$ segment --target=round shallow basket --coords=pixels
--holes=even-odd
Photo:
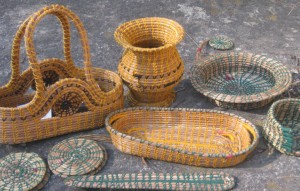
[[[266,140],[277,149],[281,152],[290,155],[294,155],[300,157],[300,99],[285,99],[277,101],[273,104],[269,110],[267,115],[267,119],[263,127],[263,135]]]
[[[111,113],[106,119],[106,126],[111,135],[114,146],[125,153],[136,155],[142,157],[197,166],[212,167],[224,167],[233,166],[245,160],[249,153],[251,153],[258,143],[259,134],[256,128],[253,124],[246,120],[233,114],[220,111],[211,110],[162,108],[128,108]]]
[[[18,190],[37,190],[41,189],[45,185],[46,185],[49,179],[50,175],[42,158],[41,158],[35,153],[15,153],[8,155],[0,160],[0,190],[9,190],[13,191]]]
[[[267,58],[263,56],[242,52],[231,52],[229,53],[225,53],[208,56],[207,58],[201,60],[197,64],[193,66],[191,74],[191,82],[195,89],[209,98],[213,102],[219,106],[229,108],[244,110],[252,109],[261,107],[271,102],[288,89],[292,81],[292,76],[288,69],[280,63],[272,59]]]
[[[55,145],[51,150],[48,156],[48,163],[50,168],[53,173],[62,177],[81,175],[94,174],[101,170],[105,164],[107,159],[107,154],[105,148],[99,145],[98,145],[96,141],[86,139],[78,138],[72,138],[63,141]]]
[[[87,188],[109,189],[118,190],[165,190],[176,190],[180,191],[191,190],[200,190],[215,191],[228,190],[232,189],[235,185],[235,181],[233,177],[227,174],[221,173],[205,173],[147,173],[125,174],[109,174],[94,176],[80,176],[72,177],[68,178],[64,181],[66,185],[74,187]]]

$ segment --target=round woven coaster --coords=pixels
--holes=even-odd
[[[98,145],[96,141],[79,138],[72,138],[63,141],[55,145],[51,150],[48,156],[48,162],[49,166],[53,173],[63,177],[78,175],[83,175],[97,172],[102,168],[105,163],[107,159],[107,155],[105,149],[101,146]]]
[[[83,175],[94,175],[98,173],[104,166],[106,164],[107,158],[107,153],[104,147],[100,145],[99,145],[104,152],[103,153],[103,159],[98,167],[94,170],[86,174]],[[62,177],[63,178],[69,177],[69,175],[64,175],[66,174],[62,173],[52,170],[53,173],[58,175]]]
[[[14,153],[0,159],[0,190],[31,190],[35,188],[41,184],[46,174],[46,166],[42,158],[41,158],[35,153]]]
[[[50,177],[50,171],[47,167],[46,172],[46,173],[41,183],[39,184],[34,188],[29,191],[38,191],[42,189],[48,182]]]
[[[221,36],[216,36],[209,40],[209,45],[214,48],[218,50],[228,50],[232,48],[234,44],[233,41],[233,40],[226,36],[220,35]]]

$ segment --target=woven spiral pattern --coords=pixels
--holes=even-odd
[[[278,150],[283,153],[290,155],[294,155],[300,157],[300,99],[284,99],[273,103],[267,114],[267,119],[263,127],[263,135],[266,140]]]
[[[30,190],[41,187],[47,179],[46,166],[44,162],[37,154],[33,153],[14,153],[5,157],[0,160],[0,190]]]
[[[41,183],[39,183],[36,187],[29,191],[38,191],[42,189],[48,182],[50,178],[51,174],[49,168],[47,168],[46,171],[46,173]]]
[[[271,102],[288,89],[292,80],[291,74],[287,68],[277,61],[258,55],[247,53],[235,52],[225,53],[210,56],[196,64],[192,69],[191,80],[193,87],[198,91],[208,97],[219,106],[227,108],[231,108],[245,110],[261,107]]]
[[[0,143],[16,144],[29,142],[48,138],[79,131],[95,128],[103,125],[105,118],[110,112],[124,107],[123,88],[122,80],[116,73],[99,68],[92,68],[90,49],[87,34],[81,21],[73,12],[61,5],[50,5],[38,11],[26,19],[19,28],[15,36],[12,47],[12,59],[11,63],[12,73],[9,83],[0,88],[0,131],[2,132],[0,138]],[[35,29],[40,21],[50,15],[54,16],[60,21],[63,33],[63,47],[64,59],[52,58],[44,59],[40,60],[35,50],[34,37]],[[83,68],[76,67],[71,55],[71,22],[78,32],[83,52]],[[20,68],[20,51],[23,39],[25,42],[25,47],[30,66],[23,73]],[[45,120],[42,118],[52,109],[54,116]],[[27,95],[26,93],[32,84],[36,90],[33,94]],[[80,112],[77,110],[83,101],[85,108]]]
[[[58,99],[52,108],[53,115],[56,116],[61,116],[61,117],[65,116],[69,116],[75,114],[79,109],[82,103],[82,99],[81,99],[80,95],[74,92],[69,92],[65,94],[60,98]]]
[[[48,70],[43,72],[43,78],[44,84],[47,88],[48,87],[53,84],[59,80],[59,75],[54,71],[52,70]],[[36,85],[34,80],[31,86],[32,89],[35,90],[36,90]]]
[[[221,36],[216,36],[209,40],[209,45],[214,48],[220,50],[228,50],[232,48],[234,44],[232,40],[231,38],[230,40],[230,38],[226,36],[220,35]]]
[[[122,190],[126,189],[135,190],[174,190],[183,191],[187,190],[200,191],[215,191],[228,190],[233,188],[235,184],[234,177],[228,175],[223,173],[140,173],[136,174],[110,174],[94,176],[82,176],[72,177],[68,178],[64,181],[66,185],[75,187],[86,188],[96,188],[105,189]]]
[[[155,159],[197,166],[212,167],[224,167],[233,166],[245,160],[249,153],[253,151],[258,142],[259,135],[255,126],[248,121],[240,117],[225,112],[209,110],[162,108],[128,108],[111,113],[106,119],[106,127],[112,138],[113,143],[116,148],[125,153],[136,155],[142,157]]]
[[[97,173],[103,166],[106,163],[107,157],[106,151],[103,147],[98,145],[95,141],[91,140],[76,138],[71,138],[73,139],[68,139],[61,142],[55,145],[51,150],[48,156],[48,162],[49,166],[53,173],[63,177],[78,175],[91,174]]]
[[[117,28],[114,35],[117,42],[125,48],[125,50],[118,66],[118,71],[121,77],[130,90],[130,93],[127,97],[128,101],[131,106],[169,106],[174,100],[175,96],[174,92],[174,87],[178,84],[182,77],[184,69],[184,65],[178,52],[176,46],[184,37],[184,31],[181,25],[172,20],[158,17],[151,17],[149,18],[143,18],[134,20],[124,23]]]

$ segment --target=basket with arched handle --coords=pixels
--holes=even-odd
[[[11,68],[12,66],[12,75],[8,84],[0,88],[0,121],[3,121],[0,125],[1,132],[0,142],[12,144],[28,142],[47,138],[69,133],[93,128],[103,125],[105,116],[112,111],[119,109],[123,107],[123,90],[122,81],[117,74],[110,71],[99,68],[93,68],[91,64],[90,51],[86,32],[79,18],[71,10],[59,5],[52,5],[44,8],[29,17],[20,27],[13,42]],[[50,14],[56,16],[59,20],[63,28],[64,46],[64,60],[56,58],[45,59],[41,61],[38,60],[33,40],[34,31],[37,24],[46,16]],[[70,21],[74,24],[79,34],[83,51],[84,69],[75,66],[72,59],[70,49]],[[19,62],[20,54],[19,56],[21,42],[24,36],[27,56],[30,64],[30,67],[21,73]],[[59,80],[52,80],[51,83],[45,83],[45,78],[44,73],[51,71],[59,76]],[[36,92],[28,95],[26,92],[33,82]],[[55,116],[47,119],[42,118],[52,109]],[[79,108],[83,105],[87,108],[85,112],[78,112]]]

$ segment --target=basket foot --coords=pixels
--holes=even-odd
[[[163,100],[158,102],[144,102],[136,99],[133,94],[129,91],[126,96],[127,101],[130,106],[134,106],[139,107],[141,106],[146,107],[167,107],[171,105],[175,99],[176,95],[174,91],[170,92],[166,97],[167,98]],[[160,94],[156,95],[159,96],[159,95]]]

